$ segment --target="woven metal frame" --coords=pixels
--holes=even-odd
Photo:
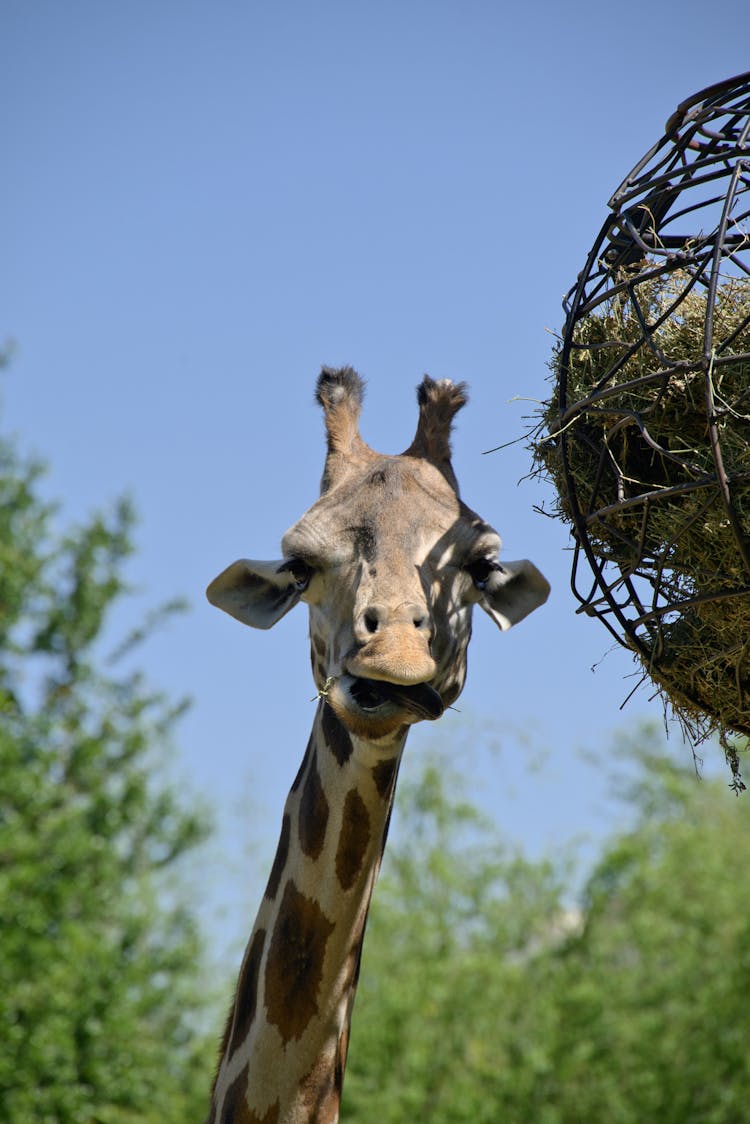
[[[750,472],[741,481],[725,468],[721,437],[729,414],[745,425],[750,443],[750,392],[729,404],[716,398],[716,376],[722,363],[750,362],[750,353],[731,345],[750,323],[750,303],[741,333],[733,331],[729,340],[716,328],[716,295],[728,278],[750,280],[750,72],[702,90],[682,103],[667,122],[664,136],[640,160],[608,201],[610,210],[577,281],[565,298],[566,321],[557,365],[559,417],[549,432],[561,450],[566,506],[575,541],[571,583],[580,611],[599,618],[619,643],[636,653],[661,690],[678,689],[677,715],[683,699],[706,711],[706,697],[692,697],[689,682],[670,683],[670,662],[663,625],[703,601],[750,597],[750,525],[736,502],[737,488],[750,486]],[[690,451],[655,441],[647,419],[634,410],[629,420],[664,463],[690,468],[677,483],[638,488],[606,446],[598,448],[600,485],[583,497],[570,467],[576,441],[591,443],[590,417],[603,414],[631,388],[648,381],[658,396],[673,378],[702,375],[706,434],[712,471],[695,471]],[[680,316],[680,301],[691,292],[700,293],[706,307],[702,354],[685,361],[658,354],[658,369],[630,383],[623,380],[622,348],[583,399],[572,401],[568,375],[575,348],[582,348],[580,325],[621,298],[637,311],[640,286],[668,277],[687,279],[667,315]],[[731,582],[718,573],[713,587],[688,592],[674,581],[664,560],[650,549],[645,528],[654,505],[672,503],[683,494],[700,492],[707,504],[722,504],[736,544],[737,563]],[[630,562],[625,566],[602,547],[596,530],[625,506],[641,513],[642,539],[629,542]],[[750,700],[746,722],[736,716],[729,728],[709,710],[704,725],[687,729],[695,741],[718,728],[722,736],[734,730],[750,736]],[[658,352],[653,322],[640,312],[642,333],[637,345]]]

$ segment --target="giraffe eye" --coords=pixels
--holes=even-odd
[[[284,564],[284,569],[290,573],[299,592],[304,592],[308,587],[312,574],[311,568],[305,563],[298,559],[291,559]]]
[[[485,589],[493,572],[501,571],[502,567],[496,562],[490,559],[478,559],[466,566],[467,571],[471,577],[476,589],[481,591]]]

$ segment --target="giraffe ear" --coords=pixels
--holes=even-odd
[[[493,571],[479,600],[481,606],[502,630],[507,630],[532,612],[547,600],[550,590],[550,585],[538,569],[528,560],[513,562],[502,562],[497,569]]]
[[[269,629],[299,602],[304,587],[295,578],[286,561],[257,561],[241,559],[232,564],[207,586],[206,595],[210,603],[226,612],[244,624],[261,629]]]

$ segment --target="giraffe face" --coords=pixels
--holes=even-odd
[[[353,455],[343,456],[330,435],[339,436],[351,419],[339,417],[329,421],[329,452],[322,496],[282,538],[282,560],[262,563],[244,560],[233,564],[208,587],[208,599],[245,623],[267,629],[300,600],[309,606],[313,672],[316,684],[344,726],[353,734],[372,739],[386,737],[419,720],[438,718],[459,695],[464,683],[473,606],[477,603],[505,630],[545,601],[550,587],[531,562],[500,563],[500,536],[460,500],[449,461],[420,454],[419,442],[400,457],[378,455],[349,433],[343,444]]]
[[[461,503],[452,487],[432,464],[410,457],[382,457],[327,491],[283,538],[282,548],[287,564],[304,588],[300,598],[309,605],[313,672],[318,689],[325,692],[336,714],[352,732],[376,737],[422,719],[436,719],[458,696],[464,684],[472,610],[489,567],[496,564],[501,542],[497,533]]]

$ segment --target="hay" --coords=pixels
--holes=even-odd
[[[559,348],[552,361],[554,390],[531,441],[536,469],[554,483],[558,497],[554,514],[569,524],[600,572],[613,568],[607,588],[636,614],[626,620],[626,641],[669,701],[695,743],[717,730],[724,740],[734,731],[750,736],[750,546],[743,528],[750,528],[750,278],[739,269],[730,274],[727,261],[710,305],[704,274],[645,259],[613,275],[606,295],[573,325],[566,369]]]

